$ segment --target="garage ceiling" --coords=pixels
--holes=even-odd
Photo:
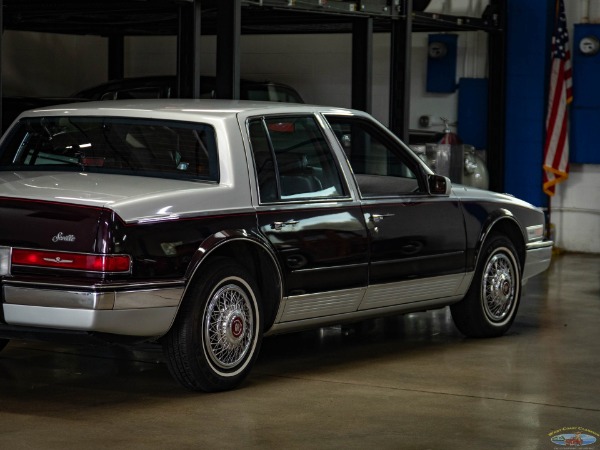
[[[192,2],[189,0],[3,0],[4,29],[15,30],[102,36],[123,35],[176,35],[178,30],[179,7]],[[392,20],[398,17],[406,0],[242,0],[242,34],[324,33],[351,32],[352,19],[359,17],[372,17],[374,21],[374,31],[388,31]],[[482,18],[452,16],[415,11],[412,15],[413,31],[443,31],[474,30],[495,31],[499,28],[493,8],[488,8]],[[216,34],[217,0],[201,0],[202,15],[201,34]]]

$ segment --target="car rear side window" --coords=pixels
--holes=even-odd
[[[254,156],[261,203],[267,203],[281,201],[330,199],[347,196],[333,155],[321,130],[313,116],[297,117],[284,117],[267,117],[250,120],[248,127]]]
[[[5,140],[0,151],[0,170],[69,170],[129,174],[169,178],[219,181],[217,149],[215,132],[212,126],[205,124],[171,121],[102,117],[43,117],[22,119]]]

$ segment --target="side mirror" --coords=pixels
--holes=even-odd
[[[450,179],[444,176],[433,174],[428,175],[428,183],[429,193],[432,195],[449,196],[451,192],[451,183]]]

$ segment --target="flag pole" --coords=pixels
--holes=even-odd
[[[556,0],[556,8],[551,47],[551,55],[550,86],[548,96],[548,106],[546,120],[546,132],[544,148],[543,169],[543,191],[549,196],[547,212],[548,228],[549,235],[553,235],[551,218],[552,210],[551,200],[555,193],[556,185],[568,178],[569,164],[568,115],[568,106],[572,99],[572,70],[569,43],[568,28],[564,6],[564,0]]]

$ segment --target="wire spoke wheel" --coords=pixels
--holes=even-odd
[[[251,304],[247,294],[241,287],[235,284],[228,284],[216,291],[210,299],[206,309],[204,324],[204,340],[207,353],[212,361],[219,367],[223,369],[229,369],[236,366],[247,354],[251,346],[254,329]]]
[[[187,293],[174,325],[163,342],[169,370],[175,379],[190,390],[212,392],[221,391],[235,388],[246,378],[258,354],[262,339],[262,311],[258,286],[250,271],[232,259],[224,258],[214,258],[195,282]]]
[[[454,322],[460,332],[469,337],[495,337],[504,334],[511,326],[515,318],[519,306],[521,291],[521,274],[520,263],[515,245],[506,235],[493,233],[489,236],[482,246],[478,262],[471,285],[462,301],[451,306],[451,311]]]
[[[510,312],[515,302],[516,286],[515,280],[516,276],[516,272],[513,263],[507,254],[503,253],[495,253],[488,261],[483,273],[482,284],[482,296],[484,311],[491,321],[498,322],[503,321]]]

